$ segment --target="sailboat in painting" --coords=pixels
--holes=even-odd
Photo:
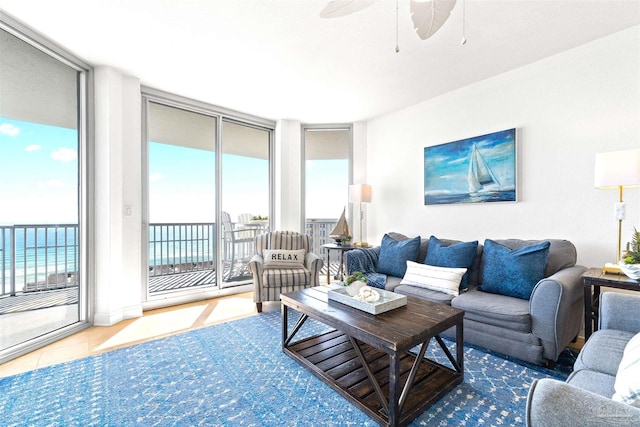
[[[470,157],[468,173],[468,188],[470,194],[489,190],[493,191],[497,190],[500,185],[500,183],[482,156],[475,143],[473,145]]]
[[[337,224],[331,232],[329,237],[335,240],[338,245],[340,245],[346,240],[350,240],[351,236],[352,236],[346,219],[345,214],[346,208],[344,208],[342,213],[339,219]]]

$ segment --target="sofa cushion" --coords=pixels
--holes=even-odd
[[[481,291],[499,294],[528,300],[535,285],[544,277],[549,251],[550,242],[546,241],[537,244],[525,246],[516,249],[512,249],[487,238],[484,245],[484,262]]]
[[[640,333],[634,336],[627,344],[624,350],[622,359],[617,371],[614,388],[615,388],[615,394],[613,394],[613,400],[619,401],[636,407],[640,407]]]
[[[505,329],[530,333],[532,329],[532,324],[528,301],[501,295],[483,292],[475,288],[471,288],[468,292],[460,294],[451,301],[451,306],[465,310],[465,321],[467,319],[490,325],[497,326]]]
[[[416,297],[434,302],[443,304],[450,305],[451,301],[455,296],[438,291],[416,286],[400,284],[394,288],[394,292],[404,295]]]
[[[377,272],[398,277],[403,277],[406,271],[407,261],[416,261],[420,245],[420,236],[411,239],[401,240],[395,240],[386,233],[383,237],[380,252],[377,268]]]
[[[575,246],[569,241],[561,239],[529,240],[513,239],[494,239],[495,242],[512,249],[517,249],[526,246],[537,244],[546,241],[550,242],[549,253],[545,270],[544,277],[548,277],[563,269],[574,266],[577,261],[577,252]],[[482,266],[480,266],[480,276],[482,276]]]
[[[465,268],[451,268],[428,265],[410,261],[407,261],[407,267],[406,272],[400,284],[411,285],[445,293],[456,297],[459,293],[460,284],[464,275],[468,270]]]
[[[607,329],[603,329],[593,333],[584,345],[578,356],[574,365],[574,370],[588,369],[600,372],[615,377],[622,358],[625,346],[635,334],[631,332]]]
[[[450,243],[448,244],[434,236],[430,236],[429,242],[426,256],[424,260],[424,264],[441,267],[458,268],[463,268],[467,269],[463,277],[459,289],[464,290],[468,289],[469,273],[475,257],[479,241]]]
[[[587,369],[583,369],[579,370],[575,370],[569,377],[566,382],[574,386],[608,398],[610,398],[614,392],[614,385],[615,377],[604,373]]]
[[[299,287],[311,283],[311,271],[305,268],[265,268],[263,272],[263,287],[279,287],[283,293],[296,290]]]

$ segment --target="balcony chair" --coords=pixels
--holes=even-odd
[[[224,269],[223,276],[223,280],[229,280],[234,277],[234,272],[236,265],[239,261],[248,261],[253,251],[252,250],[254,239],[257,234],[257,230],[247,229],[236,229],[233,224],[229,213],[222,211],[221,216],[223,239],[223,256],[223,265]],[[244,265],[243,267],[235,276],[241,275],[244,269]]]
[[[289,292],[319,285],[319,273],[323,265],[323,260],[317,255],[310,252],[311,244],[309,235],[289,231],[275,231],[256,236],[255,241],[256,253],[248,264],[253,275],[254,289],[254,299],[258,312],[262,312],[262,301],[279,301],[281,293]]]

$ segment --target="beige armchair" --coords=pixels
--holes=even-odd
[[[319,273],[323,265],[323,260],[317,255],[310,252],[310,236],[290,231],[276,231],[256,236],[255,241],[256,253],[248,264],[253,275],[254,289],[254,298],[258,312],[262,312],[262,301],[279,301],[281,293],[289,292],[319,285]]]

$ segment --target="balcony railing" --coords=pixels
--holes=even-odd
[[[1,295],[14,295],[18,292],[24,292],[51,289],[55,289],[77,285],[79,237],[77,224],[64,224],[62,225],[22,225],[0,226],[0,250],[1,258],[0,287]]]
[[[14,296],[18,293],[65,288],[77,285],[79,266],[79,232],[77,224],[49,225],[22,225],[0,226],[0,296]],[[155,223],[149,225],[149,278],[196,272],[214,270],[216,255],[216,230],[215,223]],[[330,241],[329,234],[337,222],[337,219],[309,219],[306,223],[305,232],[312,237],[312,251],[326,258],[322,245]],[[253,254],[248,252],[254,250],[246,244],[245,253],[238,257],[246,262]]]

